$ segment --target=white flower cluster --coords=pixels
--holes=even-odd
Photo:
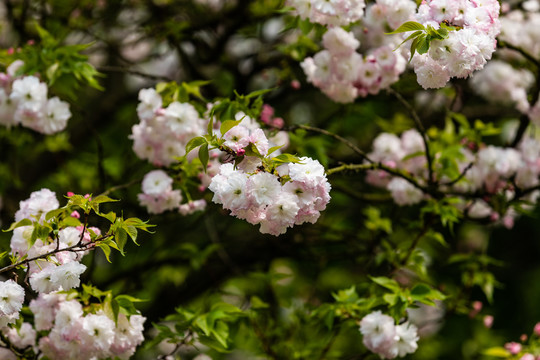
[[[82,252],[73,252],[65,250],[50,256],[48,260],[42,259],[30,262],[27,270],[29,274],[29,281],[32,289],[40,293],[47,293],[58,290],[68,290],[80,285],[80,275],[85,271],[86,266],[80,263],[83,256],[87,254],[89,250]],[[12,254],[21,257],[25,256],[32,258],[54,251],[57,247],[61,250],[80,243],[87,244],[91,241],[88,231],[82,234],[83,226],[76,227],[67,227],[59,230],[57,239],[37,239],[32,245],[31,238],[34,226],[24,226],[14,229],[10,245]],[[16,222],[25,219],[44,221],[45,212],[57,209],[59,204],[54,193],[48,189],[43,189],[33,193],[30,198],[20,202],[20,207],[15,216]],[[96,228],[89,228],[96,234],[100,235],[100,230]]]
[[[19,77],[15,76],[17,69],[22,65],[22,61],[16,61],[8,67],[7,73],[0,73],[0,124],[9,127],[19,124],[44,134],[53,134],[58,132],[64,130],[71,115],[69,108],[69,104],[61,100],[57,97],[48,98],[48,90],[47,85],[34,76],[29,76]]]
[[[337,0],[333,1],[319,0],[288,0],[286,5],[294,7],[297,14],[303,19],[309,19],[310,22],[326,25],[346,26],[361,19],[364,13],[365,4],[365,0]]]
[[[530,106],[527,97],[527,91],[534,83],[534,75],[528,69],[515,69],[508,63],[498,60],[492,60],[485,67],[471,78],[470,83],[474,91],[492,103],[499,103],[505,105],[514,105],[521,113],[527,113]]]
[[[412,61],[418,82],[424,89],[444,87],[451,77],[466,78],[476,70],[480,70],[491,57],[496,47],[496,38],[500,30],[499,12],[500,6],[498,0],[430,0],[422,2],[418,9],[417,20],[424,25],[430,25],[437,29],[443,21],[459,28],[455,31],[450,31],[447,39],[432,41],[428,52],[422,55],[417,54],[413,57]]]
[[[402,35],[384,37],[386,23],[412,19],[416,6],[412,0],[404,0],[394,1],[395,4],[388,4],[388,0],[378,0],[376,4],[369,7],[365,18],[363,35],[367,40],[370,47],[364,56],[355,50],[361,45],[352,32],[347,32],[339,27],[329,29],[323,37],[323,43],[325,50],[319,52],[312,57],[306,58],[301,64],[309,82],[318,87],[329,97],[337,102],[346,103],[352,102],[358,97],[364,97],[370,94],[377,94],[380,90],[388,87],[399,79],[399,75],[405,70],[407,61],[405,56],[400,52],[392,51],[402,39]]]
[[[501,26],[500,39],[510,44],[526,51],[534,56],[538,56],[540,53],[540,13],[538,8],[526,12],[519,10],[514,10],[505,14],[500,18]],[[509,54],[504,55],[517,57],[517,53],[513,52]]]
[[[173,179],[169,177],[165,171],[161,170],[153,170],[146,174],[143,180],[142,185],[143,193],[138,194],[139,203],[147,208],[148,212],[152,214],[158,214],[168,210],[172,210],[178,208],[182,200],[182,196],[180,190],[173,190],[172,187]]]
[[[540,141],[526,136],[516,149],[493,146],[485,146],[476,152],[472,151],[464,145],[461,150],[464,159],[457,160],[460,171],[466,171],[462,179],[451,186],[453,191],[464,193],[474,193],[480,191],[493,195],[502,194],[508,199],[513,199],[515,192],[514,184],[521,189],[529,189],[540,185]],[[399,137],[393,134],[382,133],[374,140],[372,153],[367,154],[369,158],[388,167],[403,170],[414,178],[421,185],[426,185],[427,171],[425,155],[421,154],[425,149],[420,134],[415,130],[408,130]],[[419,189],[405,179],[392,176],[383,170],[368,171],[366,180],[371,184],[389,190],[394,201],[399,205],[412,205],[418,203],[424,199],[426,195]],[[484,218],[488,217],[494,221],[501,220],[504,225],[508,227],[512,226],[517,213],[512,207],[504,214],[498,214],[485,200],[479,199],[472,201],[463,200],[462,207],[471,218]],[[520,199],[534,203],[540,194],[538,191],[532,191]],[[439,179],[444,183],[455,179]]]
[[[326,178],[325,170],[319,162],[310,158],[302,157],[299,163],[290,163],[279,166],[276,174],[261,171],[247,172],[235,167],[231,163],[221,165],[218,174],[212,178],[209,188],[214,193],[213,202],[222,204],[225,209],[230,210],[232,215],[245,220],[252,224],[260,224],[260,233],[267,233],[277,236],[286,232],[287,228],[307,222],[315,223],[326,206],[330,199],[330,185]],[[283,183],[279,180],[288,175],[290,180]]]
[[[29,306],[34,315],[35,329],[40,332],[48,332],[45,336],[41,337],[36,347],[48,358],[53,359],[83,360],[112,358],[127,359],[133,355],[137,346],[141,344],[144,339],[142,332],[146,318],[140,315],[132,315],[128,318],[123,314],[119,313],[117,323],[106,315],[102,310],[91,312],[82,306],[78,300],[68,300],[66,294],[54,292],[47,294],[40,294],[37,299],[31,301]],[[31,346],[36,346],[35,334]]]
[[[363,318],[360,323],[360,331],[363,336],[363,343],[369,350],[377,354],[383,359],[393,359],[397,357],[403,357],[416,351],[418,338],[416,326],[406,322],[396,326],[393,318],[384,314],[380,311],[374,311]]]
[[[6,281],[0,282],[0,328],[7,326],[7,324],[15,322],[19,317],[19,313],[21,310],[24,300],[25,295],[24,288],[11,279]]]
[[[147,160],[157,166],[168,166],[176,161],[177,157],[185,156],[185,147],[192,138],[204,134],[206,121],[200,118],[199,114],[193,105],[187,103],[173,102],[165,108],[162,107],[163,100],[154,88],[140,90],[139,95],[140,102],[137,108],[140,123],[133,126],[131,138],[134,142],[133,149],[139,158]]]
[[[399,137],[393,134],[387,133],[382,133],[373,141],[373,151],[367,156],[374,161],[379,162],[391,168],[397,168],[405,170],[416,178],[421,179],[426,177],[426,158],[422,155],[409,158],[407,156],[412,154],[424,152],[425,149],[422,137],[418,131],[412,129],[405,132]],[[390,176],[385,172],[381,170],[369,171],[366,179],[368,183],[376,186],[388,188],[395,202],[400,206],[417,204],[424,198],[423,192],[404,179]]]

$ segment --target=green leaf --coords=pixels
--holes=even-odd
[[[383,295],[383,298],[386,303],[391,306],[395,306],[399,299],[397,295],[396,294],[388,293]]]
[[[111,222],[112,223],[114,223],[116,219],[117,216],[116,215],[114,212],[110,212],[105,214],[101,213],[99,214],[100,216],[105,218]]]
[[[201,145],[208,142],[207,141],[206,138],[203,137],[203,136],[199,136],[192,139],[187,143],[186,148],[186,155],[189,154],[192,150]]]
[[[419,36],[418,38],[417,49],[416,49],[419,54],[425,54],[429,50],[429,46],[430,44],[427,38],[427,36]]]
[[[103,250],[103,252],[105,255],[108,262],[111,263],[110,258],[111,249],[107,244],[103,243],[98,243],[97,246]]]
[[[423,32],[420,30],[418,30],[411,34],[397,46],[394,50],[395,51],[402,45],[406,42],[421,35]]]
[[[370,279],[377,284],[390,290],[395,291],[400,291],[401,289],[399,285],[395,280],[385,277],[371,277],[370,275]]]
[[[227,324],[223,322],[218,322],[212,332],[213,337],[225,348],[228,348],[228,343],[227,341],[229,337],[229,329]]]
[[[250,301],[252,310],[253,309],[267,309],[271,306],[270,305],[262,300],[258,297],[256,296],[252,296]]]
[[[124,227],[127,233],[135,244],[138,245],[138,244],[136,241],[138,233],[136,227],[129,225]]]
[[[509,351],[502,347],[493,347],[483,351],[482,354],[489,356],[497,357],[502,358],[507,358],[511,357],[511,355]]]
[[[249,99],[257,97],[263,95],[272,91],[276,89],[274,88],[270,88],[268,89],[262,89],[254,91],[246,95],[246,99]]]
[[[115,298],[116,303],[117,302],[121,312],[128,316],[133,315],[139,314],[139,312],[132,303],[139,302],[144,302],[145,300],[140,299],[126,295],[120,295],[116,297]]]
[[[242,122],[242,120],[227,120],[223,121],[220,127],[220,131],[223,137],[228,131]]]
[[[423,25],[417,22],[409,21],[408,21],[398,27],[397,29],[392,32],[384,34],[388,35],[400,33],[411,31],[420,30],[425,31],[426,29]]]
[[[411,41],[410,52],[411,54],[409,59],[409,63],[410,63],[417,49],[419,41],[419,37],[415,37],[417,38],[414,38],[412,42]]]
[[[410,159],[418,157],[423,156],[425,155],[425,151],[419,151],[409,154],[401,159],[401,161],[406,161]]]
[[[285,145],[279,145],[281,146],[277,146],[271,147],[268,151],[268,155],[269,155],[278,150],[282,148]]]
[[[204,172],[206,173],[209,159],[209,156],[208,143],[202,145],[201,146],[198,153],[200,161],[203,167]]]
[[[34,226],[33,231],[31,237],[31,243],[34,244],[37,239],[40,239],[44,240],[48,238],[49,234],[52,229],[48,226],[41,225],[36,223]]]
[[[183,83],[181,84],[183,91],[184,89],[187,94],[190,94],[206,102],[206,101],[200,92],[200,87],[208,84],[212,81],[193,81],[195,82]]]
[[[102,291],[95,287],[90,285],[82,284],[83,290],[86,293],[90,295],[99,299],[101,299],[101,297],[105,296],[110,292],[108,291]]]
[[[13,230],[16,228],[24,226],[29,226],[33,224],[31,220],[29,219],[23,219],[19,221],[12,223],[12,224],[8,229],[4,230],[1,231],[6,232],[8,232]]]
[[[332,293],[332,295],[337,302],[344,303],[355,303],[359,298],[355,286],[351,286],[350,288],[346,289],[340,290],[336,293]]]
[[[114,320],[117,325],[119,312],[120,311],[120,307],[118,303],[115,299],[113,299],[110,301],[110,305],[112,310]]]
[[[273,162],[278,163],[301,163],[300,159],[296,156],[291,154],[285,153],[287,154],[282,154],[271,159]]]
[[[210,120],[207,126],[207,133],[208,135],[212,135],[213,133],[214,117],[215,116],[210,116]]]
[[[99,204],[109,202],[116,202],[120,200],[113,199],[107,196],[103,195],[98,195],[97,197],[92,199],[92,202]]]
[[[194,324],[200,328],[205,335],[209,336],[210,334],[210,330],[207,323],[207,318],[206,314],[200,316],[195,319]]]
[[[54,217],[58,217],[61,214],[67,210],[64,208],[60,208],[58,209],[52,210],[46,213],[45,220],[48,221]]]
[[[122,255],[124,254],[123,251],[124,247],[127,242],[127,233],[125,229],[123,228],[119,228],[116,233],[115,236],[115,241]]]

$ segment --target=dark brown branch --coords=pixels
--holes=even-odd
[[[122,73],[141,77],[146,78],[150,80],[157,81],[172,81],[172,79],[166,76],[160,75],[150,74],[136,70],[130,69],[125,67],[117,66],[112,66],[104,65],[97,68],[98,71],[106,73]]]
[[[57,253],[66,251],[77,252],[85,251],[91,248],[93,248],[96,243],[97,242],[113,236],[112,234],[107,234],[97,239],[90,243],[83,245],[79,243],[66,248],[53,250],[45,254],[26,259],[2,268],[0,268],[0,274],[6,272],[13,270],[20,266],[26,265],[33,261],[44,259]]]

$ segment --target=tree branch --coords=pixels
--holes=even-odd
[[[10,271],[17,268],[17,267],[22,266],[34,261],[47,258],[57,253],[66,251],[77,252],[85,251],[89,249],[94,247],[97,242],[113,236],[113,234],[107,234],[96,239],[92,242],[84,245],[79,243],[66,248],[53,250],[47,253],[23,260],[8,266],[0,268],[0,274]]]
[[[429,143],[427,136],[426,131],[422,123],[420,118],[414,108],[397,92],[391,88],[388,88],[387,91],[391,94],[395,96],[398,100],[407,110],[410,114],[414,121],[416,126],[422,137],[424,143],[425,149],[425,154],[427,162],[428,170],[428,183],[431,187],[435,182],[433,175],[433,161],[430,150]]]

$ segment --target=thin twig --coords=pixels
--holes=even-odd
[[[289,130],[293,130],[297,128],[303,129],[308,131],[320,133],[331,137],[341,142],[347,146],[351,149],[362,158],[370,163],[374,163],[374,161],[369,158],[365,152],[360,149],[353,143],[337,134],[331,132],[327,130],[306,125],[295,125],[291,127],[290,126]]]
[[[498,47],[505,48],[513,50],[519,53],[527,60],[536,67],[536,85],[531,101],[529,102],[530,106],[534,106],[538,102],[540,94],[540,60],[535,57],[531,54],[525,50],[521,48],[508,43],[502,40],[498,40]],[[515,147],[518,145],[526,131],[530,123],[530,120],[527,114],[523,114],[520,118],[520,122],[514,138],[510,146]]]
[[[329,175],[348,170],[381,170],[397,177],[399,177],[405,180],[417,188],[424,192],[435,196],[438,192],[432,189],[428,189],[427,187],[423,186],[417,181],[412,177],[406,175],[398,170],[389,167],[379,162],[373,162],[369,159],[366,159],[372,163],[366,164],[344,164],[335,168],[328,169],[326,173]]]
[[[537,67],[539,67],[540,69],[540,61],[528,52],[525,50],[521,48],[508,43],[505,41],[498,39],[497,42],[497,46],[501,48],[505,48],[510,49],[516,51]]]
[[[455,184],[465,177],[466,173],[474,166],[474,162],[470,162],[464,169],[457,178],[448,182],[449,183],[442,184],[446,186],[451,186]]]
[[[213,225],[209,216],[204,216],[204,221],[209,237],[212,242],[218,246],[217,253],[223,262],[225,264],[231,268],[233,272],[237,275],[241,275],[242,273],[239,267],[234,263],[229,255],[225,250],[219,239],[219,237],[214,224]]]
[[[113,192],[121,189],[128,188],[132,186],[141,182],[143,180],[141,179],[136,179],[127,183],[111,187],[100,194],[98,195],[102,195],[106,196]]]
[[[130,69],[125,67],[117,66],[111,66],[105,65],[97,68],[98,71],[106,73],[123,73],[137,76],[146,78],[150,80],[157,81],[170,81],[174,80],[169,77],[162,75],[149,74],[141,71]]]
[[[386,90],[391,94],[395,96],[398,100],[407,110],[410,114],[414,121],[416,126],[422,137],[424,143],[425,149],[425,154],[427,162],[428,170],[428,184],[433,185],[435,181],[433,175],[433,161],[431,155],[427,134],[419,116],[414,108],[403,98],[401,94],[390,88]]]
[[[22,266],[34,261],[44,259],[55,254],[60,252],[69,251],[76,252],[85,251],[93,247],[97,242],[113,236],[112,234],[108,234],[95,239],[93,242],[83,245],[79,243],[75,245],[61,249],[56,249],[44,254],[36,256],[32,258],[25,259],[11,265],[1,268],[0,269],[0,274],[14,269],[20,266]]]

